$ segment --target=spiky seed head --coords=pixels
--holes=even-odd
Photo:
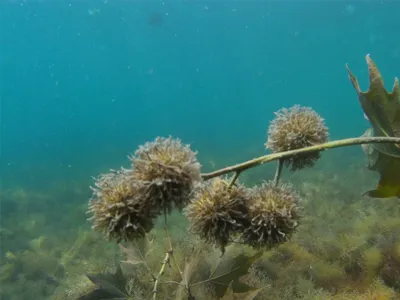
[[[93,215],[89,219],[92,223],[92,229],[103,232],[108,239],[114,239],[118,242],[122,240],[132,240],[142,237],[153,228],[153,220],[156,216],[147,201],[146,191],[147,187],[135,181],[130,170],[121,169],[120,171],[100,175],[96,180],[92,198],[90,200],[88,213]]]
[[[185,213],[191,225],[190,226],[192,232],[198,235],[204,240],[209,243],[221,247],[223,252],[226,245],[227,245],[233,234],[243,231],[248,225],[248,213],[247,202],[249,198],[247,190],[244,186],[238,184],[229,187],[229,180],[224,178],[217,177],[196,187],[191,203],[185,209]]]
[[[298,194],[294,192],[291,185],[287,184],[282,184],[275,186],[274,182],[264,182],[264,183],[251,189],[251,200],[249,203],[249,210],[250,226],[245,231],[242,236],[243,242],[255,248],[271,248],[287,241],[295,231],[298,226],[300,217],[299,214],[299,204],[300,198]]]
[[[313,109],[296,105],[288,109],[284,108],[276,112],[275,111],[276,118],[271,121],[268,131],[268,139],[265,146],[275,152],[280,152],[298,149],[323,143],[329,140],[328,128],[325,125],[324,120]],[[320,157],[320,152],[312,152],[285,159],[286,165],[290,167],[292,171],[313,166]]]
[[[189,196],[195,182],[201,180],[200,165],[197,160],[197,152],[193,152],[188,145],[183,145],[179,139],[157,137],[154,142],[148,142],[141,146],[130,159],[133,167],[133,175],[136,180],[145,182],[149,187],[149,198],[153,203],[153,207],[158,206],[159,211],[171,210],[173,202],[178,209],[185,207],[189,201]]]

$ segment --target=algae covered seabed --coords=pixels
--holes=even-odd
[[[400,204],[398,199],[374,199],[363,197],[362,193],[375,186],[378,174],[365,169],[365,159],[359,146],[325,153],[315,167],[294,173],[284,170],[282,181],[291,181],[300,192],[303,199],[303,218],[297,232],[290,241],[264,253],[251,267],[241,281],[261,289],[255,299],[400,299]],[[45,185],[25,185],[16,179],[18,172],[30,173],[29,166],[24,170],[16,170],[3,180],[1,195],[1,265],[0,278],[1,282],[0,299],[77,299],[95,287],[85,273],[115,272],[116,266],[125,258],[116,243],[104,241],[103,236],[91,230],[86,213],[91,192],[89,186],[93,184],[89,174],[85,177],[51,178],[51,166],[41,166],[42,174],[49,175]],[[169,230],[174,250],[174,255],[179,264],[183,264],[188,257],[194,257],[193,248],[198,248],[199,242],[195,237],[187,232],[187,220],[178,212],[173,212],[169,219]],[[128,275],[132,299],[150,299],[152,284],[144,265],[122,263],[121,266]],[[159,220],[151,234],[153,240],[146,265],[158,273],[168,245],[164,238],[163,220]],[[241,176],[240,181],[249,186],[273,178],[275,163],[252,169]],[[210,260],[220,257],[220,250],[209,247],[205,256],[197,255],[197,263],[193,264],[192,276],[200,278],[202,273],[209,273]],[[232,163],[232,159],[225,156],[216,157],[199,154],[206,171]],[[166,268],[162,278],[163,282],[180,280],[179,274],[170,268]],[[173,285],[161,284],[161,295],[176,296],[171,294],[177,287]],[[202,286],[202,295],[210,295],[203,299],[212,299],[217,296],[206,286]],[[233,160],[249,159],[245,153]]]

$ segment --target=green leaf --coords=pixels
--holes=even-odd
[[[146,236],[141,239],[132,242],[132,246],[128,248],[125,247],[120,244],[119,245],[121,251],[124,255],[126,260],[121,262],[134,265],[138,264],[145,263],[148,256],[149,255],[150,255],[153,250],[152,244],[153,244],[154,239],[151,239]]]
[[[127,299],[126,297],[118,298],[117,296],[117,298],[112,295],[101,289],[97,289],[77,299],[80,300],[125,300]]]
[[[262,256],[263,252],[261,251],[255,253],[244,247],[235,247],[235,245],[230,245],[224,255],[220,258],[218,260],[208,280],[206,281],[213,283],[215,286],[216,295],[219,297],[223,297],[230,283],[233,282],[233,291],[237,293],[245,293],[253,289],[246,284],[239,281],[240,277],[248,274],[248,271],[251,266],[258,258]]]
[[[350,80],[357,92],[359,101],[364,111],[366,117],[373,128],[367,130],[364,136],[371,136],[378,137],[382,136],[391,137],[400,137],[400,104],[399,83],[396,77],[392,92],[386,91],[382,77],[378,69],[368,54],[366,58],[369,70],[370,84],[369,88],[367,92],[362,92],[359,86],[357,79],[346,65]],[[400,197],[400,144],[371,144],[362,146],[364,152],[368,159],[368,169],[379,172],[380,179],[375,190],[367,191],[365,194],[371,197],[376,198]]]
[[[203,243],[198,245],[194,248],[190,254],[185,260],[185,267],[182,273],[182,280],[176,291],[176,295],[175,300],[179,300],[188,299],[187,292],[187,288],[191,286],[192,281],[192,277],[197,270],[198,266],[205,263],[204,256],[203,252],[206,246],[207,245]]]
[[[87,300],[94,299],[98,300],[103,299],[113,300],[120,299],[128,299],[129,297],[126,287],[127,281],[122,272],[122,271],[119,265],[115,274],[110,273],[102,274],[86,274],[89,279],[99,288],[79,298],[79,300]]]
[[[222,299],[220,300],[253,300],[263,288],[255,289],[253,289],[247,292],[243,293],[234,293],[232,286],[233,282],[233,280],[229,285]]]

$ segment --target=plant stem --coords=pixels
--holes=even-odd
[[[165,256],[164,260],[163,260],[161,268],[154,282],[153,293],[153,300],[156,300],[157,298],[159,278],[163,275],[166,265],[169,264],[170,260],[170,256],[172,252],[170,251],[168,251]]]
[[[154,282],[153,293],[153,300],[157,300],[158,286],[159,282],[160,284],[160,277],[164,274],[165,268],[167,264],[171,267],[171,260],[173,264],[174,264],[178,271],[182,279],[183,280],[181,281],[186,283],[183,285],[186,289],[187,294],[189,299],[194,299],[194,298],[191,294],[190,288],[189,287],[184,277],[183,273],[178,264],[173,254],[174,254],[173,246],[172,245],[172,241],[168,230],[167,211],[165,206],[164,208],[164,225],[165,235],[169,243],[169,249],[165,255],[165,257],[162,263],[162,265],[157,277],[153,278]]]
[[[281,176],[283,167],[284,159],[280,158],[282,159],[278,159],[276,170],[274,178],[274,186],[277,186],[279,182],[280,176]]]
[[[234,175],[229,184],[228,188],[231,188],[233,186],[240,175],[241,172],[240,171],[236,171]]]
[[[242,163],[227,167],[208,173],[202,174],[203,180],[208,180],[212,178],[216,177],[232,172],[242,172],[246,170],[271,161],[282,159],[294,156],[300,154],[342,147],[348,146],[365,144],[382,143],[387,143],[400,144],[400,138],[390,137],[360,137],[356,138],[351,138],[333,141],[321,144],[299,149],[276,153],[265,155]]]
[[[188,283],[184,275],[184,274],[179,266],[179,265],[175,258],[173,249],[172,245],[172,241],[168,231],[168,229],[169,228],[165,227],[165,234],[169,242],[169,249],[170,247],[169,254],[169,263],[171,263],[171,261],[178,271],[184,284],[182,284],[185,288],[189,299],[194,299],[194,298],[191,294],[190,288]]]

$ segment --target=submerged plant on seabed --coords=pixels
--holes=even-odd
[[[294,171],[313,166],[324,150],[353,145],[362,145],[369,162],[369,168],[378,171],[381,177],[376,189],[365,193],[369,196],[377,198],[400,197],[400,110],[399,87],[397,78],[391,93],[385,90],[381,75],[372,60],[366,56],[370,77],[370,89],[366,92],[361,92],[355,76],[348,70],[350,79],[358,94],[360,103],[372,127],[364,136],[328,142],[328,130],[322,118],[310,108],[296,106],[278,111],[269,128],[266,148],[271,149],[273,153],[202,175],[195,153],[187,145],[183,145],[179,139],[159,138],[140,147],[130,159],[132,167],[102,175],[96,179],[94,191],[89,207],[93,229],[103,232],[106,237],[117,242],[126,257],[126,263],[133,265],[144,264],[153,285],[148,295],[154,299],[160,296],[160,285],[176,285],[175,292],[176,299],[206,299],[192,291],[201,284],[213,289],[214,295],[219,299],[253,299],[260,290],[240,282],[240,278],[248,273],[250,266],[265,251],[288,241],[295,232],[301,220],[301,198],[289,183],[279,183],[282,170],[285,165]],[[173,207],[182,211],[189,221],[191,231],[207,244],[219,247],[223,253],[207,277],[193,283],[193,260],[199,259],[198,255],[191,255],[183,271],[176,259],[167,227],[167,218]],[[118,265],[116,274],[96,274],[88,276],[98,288],[80,299],[128,299],[133,297],[134,285],[128,288],[128,281]],[[147,256],[151,254],[152,242],[147,235],[154,228],[154,219],[161,215],[165,220],[165,230],[169,245],[158,271],[153,271],[146,262]],[[250,188],[239,183],[238,178],[245,170],[277,160],[275,179]],[[168,265],[179,273],[181,281],[162,281]],[[134,242],[138,247],[132,248],[121,246],[125,242]],[[233,173],[232,177],[225,177],[229,173]]]

